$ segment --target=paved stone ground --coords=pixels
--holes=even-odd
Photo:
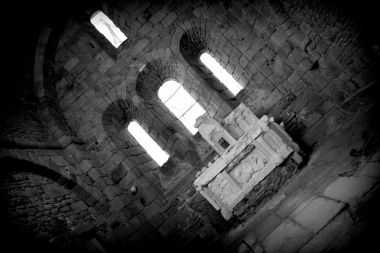
[[[380,223],[378,216],[379,208],[377,204],[379,200],[380,154],[379,148],[378,123],[374,121],[373,112],[369,111],[365,114],[358,115],[347,122],[343,128],[323,140],[315,147],[305,168],[274,196],[270,202],[261,207],[257,214],[227,234],[224,239],[225,243],[231,243],[233,251],[242,252],[300,252],[304,253],[313,252],[376,252],[376,233],[373,233]]]

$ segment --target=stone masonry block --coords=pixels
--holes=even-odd
[[[153,26],[153,24],[149,22],[147,22],[138,30],[138,34],[141,36],[144,36],[152,30]]]
[[[380,163],[378,162],[371,162],[367,164],[360,173],[360,175],[372,177],[376,178],[380,177]]]
[[[324,195],[329,197],[335,199],[348,203],[356,200],[360,198],[372,188],[376,184],[376,179],[372,178],[362,177],[345,177],[343,178],[339,178],[337,179],[329,185],[327,187],[324,191]]]
[[[155,13],[150,19],[150,20],[154,25],[161,21],[165,16],[166,15],[165,12],[161,11],[159,11]]]
[[[128,190],[132,185],[137,178],[135,174],[132,171],[128,173],[119,183],[120,186],[124,189]]]
[[[84,173],[86,173],[92,166],[88,160],[83,160],[79,165],[79,169]]]
[[[303,191],[300,191],[293,195],[289,196],[282,201],[281,204],[277,210],[274,212],[281,217],[286,217],[291,214],[294,210],[299,209],[301,205],[304,207],[309,203],[315,198],[315,195],[313,195],[304,189]]]
[[[305,48],[309,42],[310,40],[310,39],[305,33],[300,30],[298,30],[290,37],[291,41],[303,51],[305,50]]]
[[[298,251],[301,246],[312,237],[312,234],[304,228],[299,225],[288,219],[280,224],[271,234],[269,234],[263,242],[263,245],[265,249],[265,252],[271,253],[275,253],[279,252],[284,253],[290,252],[289,253]]]
[[[277,30],[278,31],[274,32],[270,38],[270,43],[277,49],[283,46],[285,42],[288,38],[288,37],[284,32]]]
[[[261,240],[263,239],[277,227],[282,221],[282,219],[277,215],[275,214],[271,214],[267,217],[258,225],[256,230],[255,233],[258,239]]]
[[[246,234],[244,238],[244,241],[251,247],[256,243],[257,239],[255,235],[255,234],[254,230],[252,230]]]
[[[72,207],[75,212],[81,212],[88,209],[88,207],[83,201],[79,201],[77,202],[72,204]]]
[[[339,203],[335,201],[320,197],[315,199],[306,206],[301,209],[297,209],[290,215],[293,219],[304,227],[316,233],[328,223],[344,206],[344,203]]]
[[[327,52],[328,55],[333,59],[337,59],[343,52],[343,51],[339,46],[335,45],[331,46]]]
[[[251,253],[253,252],[249,246],[248,246],[246,242],[242,241],[244,242],[241,242],[237,249],[237,252],[240,253]]]
[[[71,58],[67,61],[63,67],[69,72],[79,63],[79,59],[77,57],[73,57]]]
[[[161,23],[166,27],[167,27],[174,22],[174,21],[177,17],[177,16],[174,12],[170,12],[165,18],[161,20]]]
[[[112,200],[113,198],[121,193],[119,189],[115,186],[111,186],[113,185],[105,187],[104,192],[104,193],[107,198],[107,199]]]
[[[99,65],[98,69],[100,73],[104,74],[114,63],[113,59],[111,58],[107,58]]]
[[[110,204],[111,208],[111,210],[116,211],[120,211],[125,205],[121,198],[119,197],[115,197],[111,202]]]
[[[90,177],[91,178],[95,181],[101,176],[101,175],[100,171],[96,168],[91,168],[88,172],[88,174]]]
[[[160,209],[156,203],[154,202],[153,202],[147,206],[144,210],[143,212],[145,216],[149,219],[155,216],[159,213],[160,213]]]
[[[332,245],[336,246],[341,245],[346,245],[351,238],[351,234],[353,222],[350,216],[347,212],[344,212],[338,216],[333,220],[324,228],[311,240],[300,250],[300,253],[310,253],[325,252],[329,252]]]
[[[140,40],[135,44],[131,50],[134,54],[138,54],[140,52],[148,45],[150,41],[147,39],[142,39]]]

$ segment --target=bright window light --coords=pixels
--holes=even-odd
[[[243,89],[243,87],[225,70],[211,55],[207,53],[203,53],[200,57],[201,62],[219,79],[219,81],[223,83],[233,94],[235,97],[239,92],[239,91]]]
[[[111,20],[101,11],[96,11],[92,16],[90,20],[90,21],[100,33],[102,33],[112,44],[115,48],[119,47],[127,38],[123,32],[114,24],[112,20]]]
[[[165,105],[185,126],[193,135],[199,130],[194,127],[195,122],[197,118],[205,113],[205,111],[179,83],[171,80],[166,82],[162,85],[158,91],[158,95],[161,100]]]
[[[159,147],[159,146],[136,121],[133,121],[129,123],[128,128],[127,128],[129,132],[146,151],[153,159],[159,166],[161,166],[168,160],[169,156],[166,152]]]

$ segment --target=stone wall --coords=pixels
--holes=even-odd
[[[263,205],[269,201],[277,192],[283,186],[294,176],[299,172],[303,165],[298,165],[291,156],[283,163],[277,167],[262,180],[258,185],[254,186],[250,192],[234,209],[233,214],[236,215],[240,222],[244,221],[255,215],[258,209]]]
[[[231,245],[230,251],[247,253],[256,252],[355,252],[359,250],[370,251],[377,247],[376,230],[380,222],[377,214],[379,210],[378,203],[379,195],[380,163],[378,123],[372,125],[367,123],[374,120],[364,117],[366,123],[363,123],[363,117],[352,125],[352,120],[347,124],[342,131],[324,139],[311,156],[308,163],[299,174],[277,193],[273,195],[269,202],[257,208],[257,214],[250,219],[234,229],[222,239],[227,245]],[[374,115],[378,111],[373,111],[370,115]]]
[[[59,249],[82,248],[79,239],[72,237],[71,232],[82,224],[95,221],[95,216],[88,211],[88,206],[69,191],[51,180],[40,176],[27,173],[17,172],[12,172],[2,176],[1,181],[1,211],[2,223],[9,230],[7,238],[15,243],[18,238],[26,239],[32,241],[36,244],[49,248],[49,244]]]
[[[335,8],[319,7],[318,1],[244,1],[161,1],[137,1],[102,3],[95,2],[91,9],[104,11],[127,36],[128,40],[117,49],[113,48],[106,39],[93,28],[89,21],[92,11],[75,13],[65,23],[43,30],[37,46],[34,77],[36,94],[43,109],[28,111],[28,115],[40,113],[41,120],[28,121],[21,117],[22,127],[13,136],[34,136],[32,126],[36,126],[36,140],[47,140],[46,131],[56,139],[66,135],[76,135],[84,140],[85,145],[70,144],[63,150],[26,150],[14,149],[4,150],[4,155],[39,164],[73,180],[78,185],[84,203],[101,214],[106,230],[98,233],[108,247],[115,244],[121,249],[130,244],[152,241],[159,241],[163,238],[177,238],[180,245],[206,238],[213,239],[231,225],[222,221],[216,211],[198,194],[194,193],[191,185],[195,173],[213,157],[212,150],[199,135],[192,136],[176,118],[157,99],[157,88],[167,79],[176,79],[213,117],[223,118],[238,104],[243,102],[259,117],[265,114],[273,116],[277,122],[284,121],[286,130],[298,142],[303,142],[310,147],[323,136],[337,129],[344,119],[362,110],[372,102],[362,95],[371,90],[377,82],[377,63],[366,55],[366,46],[359,43],[356,34],[358,28]],[[168,165],[159,168],[146,153],[126,131],[126,123],[136,118],[157,143],[171,155]],[[199,61],[199,53],[208,52],[245,87],[235,98],[211,74]],[[131,186],[137,186],[139,192],[134,196],[130,191]]]

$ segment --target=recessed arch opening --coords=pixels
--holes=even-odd
[[[174,80],[168,80],[162,84],[158,91],[158,96],[164,105],[178,118],[193,135],[197,133],[198,129],[194,127],[195,122],[198,117],[206,113],[202,106],[187,92],[181,84]]]
[[[162,149],[149,135],[136,120],[132,120],[128,125],[127,130],[136,140],[145,150],[154,161],[160,166],[162,166],[169,158],[169,154]]]
[[[98,10],[91,16],[90,21],[99,32],[105,37],[106,37],[109,42],[116,48],[118,48],[126,39],[127,41],[127,36],[122,32],[106,14],[99,10]]]
[[[220,82],[235,96],[243,89],[243,86],[236,81],[215,59],[215,58],[211,56],[208,52],[203,52],[200,56],[199,58],[202,63],[207,67]]]

